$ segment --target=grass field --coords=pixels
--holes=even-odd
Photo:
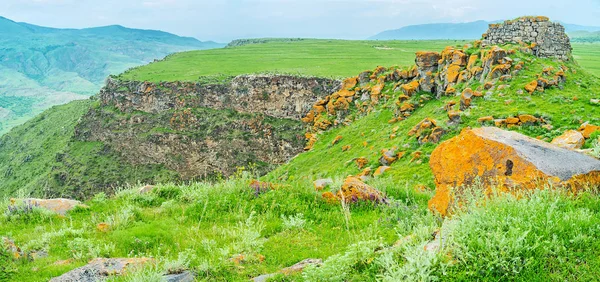
[[[185,52],[172,55],[165,60],[153,63],[130,70],[121,75],[120,79],[157,82],[164,81],[196,81],[202,76],[217,76],[221,75],[230,76],[261,72],[274,72],[329,77],[346,77],[353,76],[362,71],[373,69],[378,66],[391,66],[395,65],[406,66],[414,64],[414,54],[418,51],[440,51],[446,46],[450,45],[454,46],[466,43],[466,41],[447,40],[427,41],[360,41],[307,39],[307,40],[287,42],[279,41],[228,48]],[[600,77],[600,44],[575,43],[574,48],[574,56],[580,64],[596,75]]]
[[[583,67],[596,76],[600,76],[600,43],[573,43],[573,55],[576,61]]]
[[[356,41],[334,40],[311,40],[288,42],[273,42],[247,45],[231,48],[218,49],[203,51],[193,51],[174,54],[166,60],[140,67],[122,74],[121,78],[127,80],[144,80],[156,82],[177,80],[192,81],[197,80],[200,76],[221,75],[235,75],[262,72],[277,72],[328,77],[346,77],[353,76],[362,71],[372,69],[378,66],[405,65],[414,64],[414,53],[423,50],[439,51],[448,45],[454,45],[463,43],[463,41]]]

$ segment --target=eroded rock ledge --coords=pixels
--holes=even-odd
[[[278,118],[286,118],[298,120],[310,110],[313,104],[322,97],[338,90],[341,85],[340,81],[322,78],[310,77],[301,77],[286,75],[241,75],[224,84],[214,84],[204,85],[193,82],[166,82],[158,83],[131,81],[121,81],[113,79],[109,79],[106,86],[101,91],[99,96],[103,105],[111,105],[124,112],[139,111],[156,114],[174,109],[189,107],[193,108],[202,107],[214,109],[231,109],[243,113],[258,113]]]

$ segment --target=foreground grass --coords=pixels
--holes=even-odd
[[[520,196],[502,195],[487,200],[475,197],[455,216],[444,221],[429,212],[425,204],[429,196],[386,180],[370,180],[371,184],[386,192],[392,201],[389,205],[373,205],[367,204],[348,206],[325,202],[309,185],[295,184],[258,194],[247,186],[250,180],[247,174],[243,176],[213,185],[200,183],[185,186],[161,185],[151,193],[140,195],[136,189],[123,190],[111,199],[100,193],[87,203],[91,208],[72,211],[64,218],[36,210],[30,213],[0,217],[0,234],[11,237],[25,252],[46,251],[49,257],[33,260],[23,259],[15,262],[0,254],[2,265],[0,278],[9,281],[45,281],[82,265],[93,257],[155,257],[157,264],[115,279],[118,281],[155,281],[162,273],[179,269],[191,269],[198,273],[198,281],[245,281],[261,274],[273,272],[307,258],[323,258],[324,265],[290,277],[277,276],[277,281],[430,281],[435,280],[544,281],[572,279],[592,280],[600,274],[600,200],[595,193],[587,192],[574,196],[551,190],[540,191]],[[431,234],[440,229],[445,239],[440,252],[425,252],[423,248],[433,238]],[[97,223],[109,223],[109,230],[98,230]]]

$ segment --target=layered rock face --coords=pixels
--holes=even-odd
[[[284,76],[251,75],[237,77],[225,84],[202,85],[190,82],[176,82],[155,84],[146,82],[123,82],[111,79],[99,95],[100,106],[94,107],[84,116],[76,129],[75,138],[80,141],[102,142],[108,152],[116,152],[124,162],[134,165],[160,165],[177,173],[182,180],[189,180],[232,175],[239,167],[255,164],[258,172],[265,173],[277,165],[284,163],[303,150],[303,127],[299,119],[308,112],[314,103],[325,95],[339,89],[341,82],[327,79]]]
[[[106,86],[100,92],[99,97],[103,105],[114,106],[124,112],[140,111],[155,114],[178,108],[193,108],[202,107],[214,109],[230,109],[242,113],[259,113],[278,118],[299,119],[309,111],[314,103],[323,96],[336,91],[340,88],[340,82],[322,78],[311,78],[288,76],[256,75],[245,75],[236,77],[227,83],[204,85],[192,82],[167,82],[156,84],[148,82],[139,82],[135,81],[127,82],[109,79]]]
[[[552,57],[564,60],[568,60],[571,54],[572,49],[569,37],[566,35],[564,27],[559,23],[549,21],[548,17],[522,17],[515,20],[509,21],[499,24],[491,24],[487,32],[483,36],[483,45],[492,45],[510,43],[522,43],[520,42],[532,43],[531,48],[534,54],[539,57]]]
[[[436,195],[429,201],[430,208],[444,215],[448,214],[459,198],[464,187],[475,183],[475,179],[479,178],[485,189],[495,186],[502,190],[518,190],[537,189],[550,182],[555,188],[561,186],[570,188],[574,191],[584,188],[591,184],[596,185],[600,184],[600,161],[585,155],[510,131],[507,131],[493,127],[483,127],[475,129],[465,129],[460,135],[441,144],[431,154],[430,165],[435,177],[436,187]]]

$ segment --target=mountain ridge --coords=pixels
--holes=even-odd
[[[27,23],[20,23],[0,16],[0,82],[0,108],[4,118],[0,122],[0,134],[7,132],[10,128],[23,122],[53,105],[63,104],[76,99],[84,99],[98,92],[104,83],[105,78],[111,74],[119,73],[127,69],[161,59],[172,53],[223,47],[225,45],[209,41],[203,42],[191,37],[181,37],[167,32],[152,30],[133,29],[117,25],[79,29],[65,29],[39,26]]]
[[[432,23],[426,24],[410,25],[395,29],[386,30],[368,38],[370,40],[422,40],[445,39],[459,39],[463,40],[470,39],[479,39],[483,33],[487,30],[489,24],[493,24],[503,22],[499,20],[493,21],[478,20],[477,21],[458,23]],[[600,26],[585,26],[560,22],[565,28],[568,33],[582,30],[591,32],[600,31]]]

